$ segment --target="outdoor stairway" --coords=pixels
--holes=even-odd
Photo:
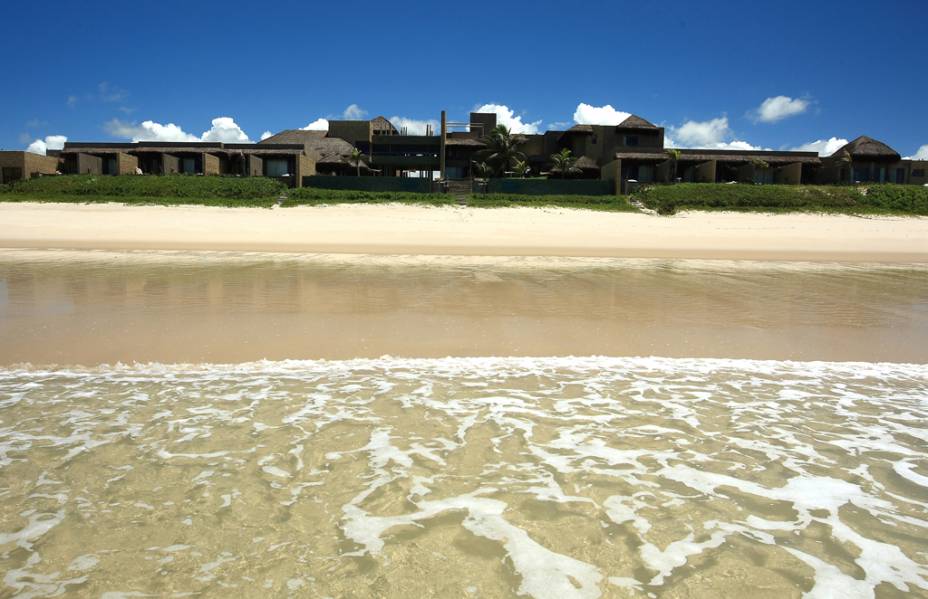
[[[453,196],[458,204],[467,206],[468,200],[472,193],[473,184],[471,179],[464,179],[450,180],[447,181],[447,192]]]

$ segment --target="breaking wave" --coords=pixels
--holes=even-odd
[[[0,470],[4,481],[0,517],[0,560],[7,592],[23,596],[51,596],[63,593],[294,593],[339,596],[367,588],[377,596],[525,594],[536,598],[630,596],[676,592],[699,596],[735,596],[763,589],[807,596],[874,597],[878,589],[928,593],[928,365],[601,357],[403,359],[386,357],[374,360],[261,362],[221,365],[147,364],[65,368],[23,366],[0,369]]]

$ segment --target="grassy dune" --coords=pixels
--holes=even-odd
[[[928,215],[928,188],[909,185],[878,184],[865,186],[813,186],[789,185],[710,184],[684,184],[648,186],[634,194],[633,198],[661,214],[672,214],[681,210],[712,210],[770,212],[812,212],[858,214],[891,214]]]

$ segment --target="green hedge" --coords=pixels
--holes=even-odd
[[[305,187],[290,190],[284,206],[353,203],[400,203],[438,205],[454,204],[454,197],[446,194],[393,191],[339,190],[312,187]]]
[[[547,195],[555,195],[559,196],[574,195],[590,196],[599,195],[615,195],[615,182],[607,180],[573,179],[537,179],[495,178],[489,180],[486,191],[490,194]]]
[[[316,175],[303,177],[302,183],[304,187],[310,187],[339,190],[355,190],[375,192],[398,192],[421,193],[431,193],[432,182],[425,178],[353,176],[333,176]]]
[[[111,198],[115,201],[125,197],[140,198],[187,198],[206,199],[217,198],[243,200],[276,198],[285,188],[281,182],[275,179],[260,177],[232,177],[177,175],[155,176],[123,175],[117,176],[75,175],[47,176],[16,182],[4,188],[3,192],[11,194],[52,199],[56,196],[75,196],[91,198]]]
[[[894,213],[901,214],[928,215],[928,187],[884,184],[860,186],[816,186],[687,183],[672,185],[655,185],[642,188],[631,197],[661,214],[672,214],[680,210],[715,210],[785,212]]]

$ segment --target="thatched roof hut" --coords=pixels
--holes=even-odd
[[[587,124],[576,124],[563,133],[568,134],[593,134],[593,125]]]
[[[598,171],[600,168],[596,161],[586,155],[578,157],[575,166],[585,171],[590,171],[594,170]]]
[[[370,121],[372,130],[375,135],[397,135],[398,131],[395,127],[389,120],[382,116],[378,116]]]
[[[878,140],[865,136],[860,136],[839,149],[832,155],[833,157],[840,156],[843,152],[847,152],[853,160],[886,160],[897,161],[901,158],[899,153],[886,144]]]
[[[657,130],[659,128],[645,119],[636,115],[631,115],[617,125],[617,129],[650,130]]]
[[[282,131],[272,136],[258,142],[259,145],[278,144],[306,144],[308,140],[323,138],[327,135],[326,131],[298,129],[291,129]]]

